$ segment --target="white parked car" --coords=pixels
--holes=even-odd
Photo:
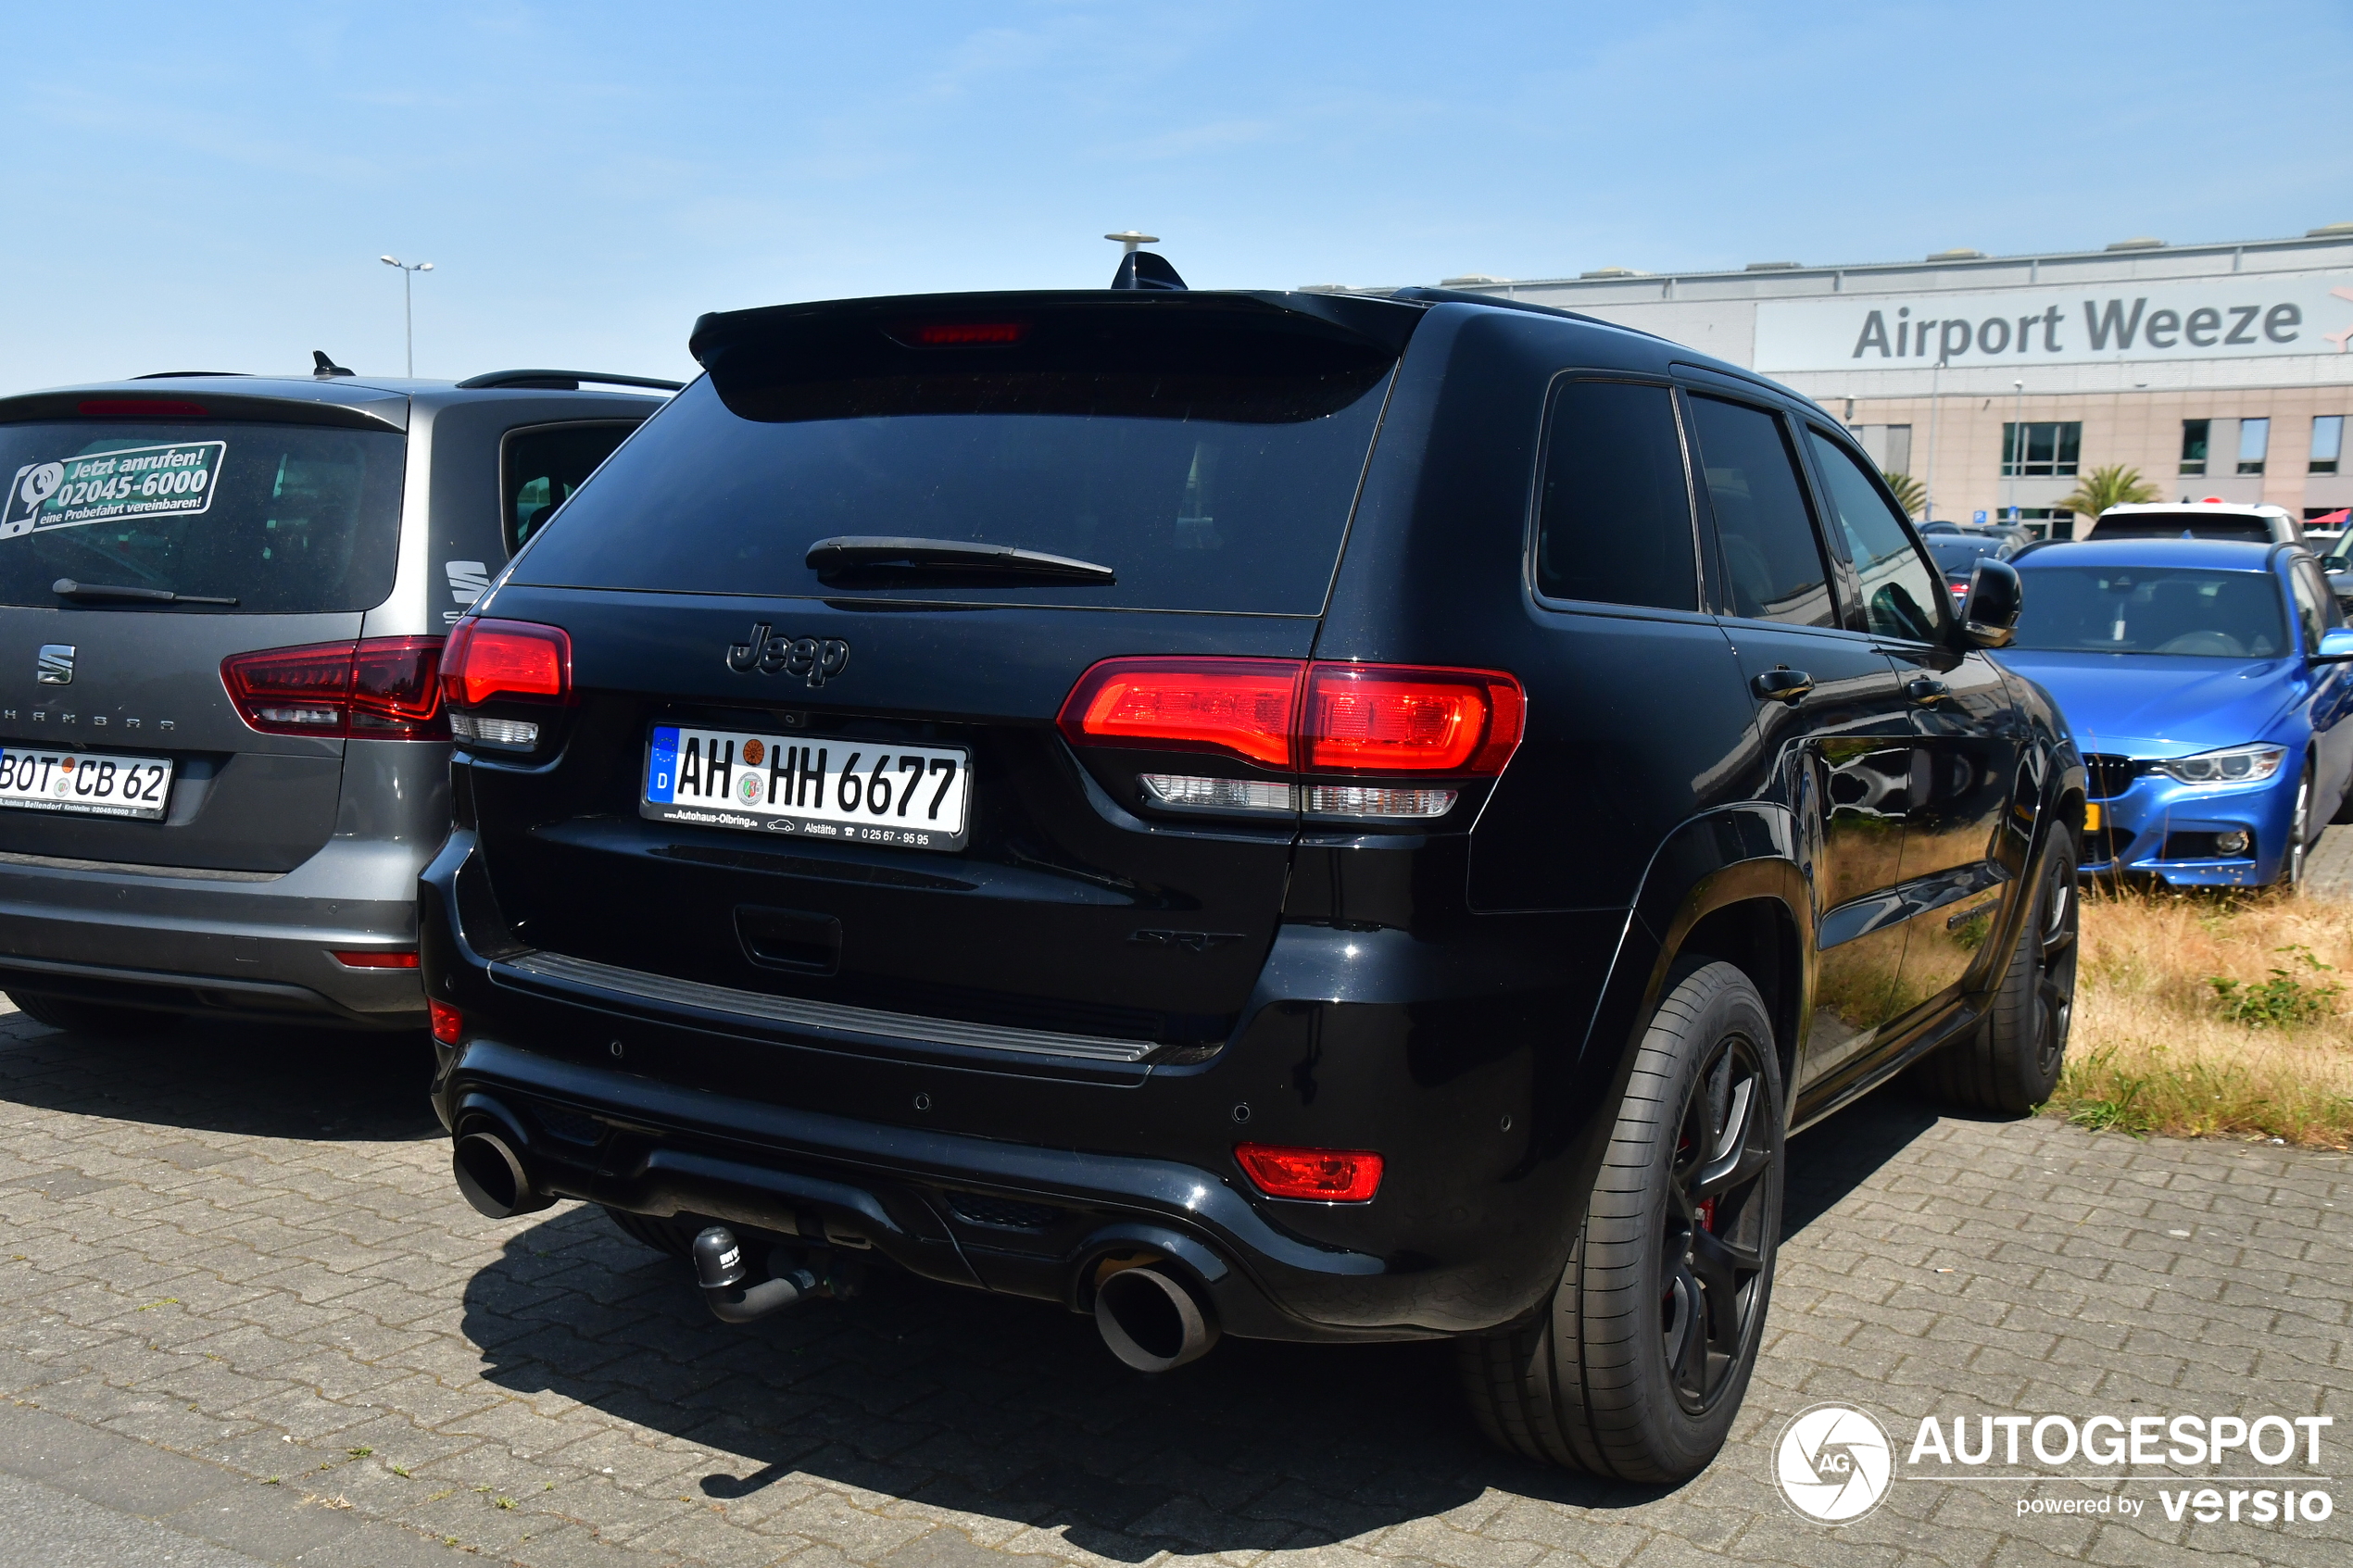
[[[2304,542],[2300,521],[2281,507],[2205,500],[2196,502],[2131,504],[2112,507],[2103,511],[2077,539],[2171,538],[2178,537],[2295,544]]]

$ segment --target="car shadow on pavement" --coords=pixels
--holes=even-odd
[[[578,1206],[520,1235],[468,1285],[463,1330],[483,1351],[488,1381],[519,1393],[552,1392],[719,1455],[700,1489],[746,1522],[798,1498],[799,1487],[767,1488],[793,1474],[1051,1530],[1104,1557],[1138,1562],[1173,1544],[1192,1551],[1251,1550],[1339,1540],[1475,1502],[1491,1487],[1521,1497],[1604,1510],[1656,1500],[1663,1489],[1600,1482],[1517,1460],[1489,1446],[1464,1404],[1449,1348],[1434,1343],[1334,1347],[1225,1340],[1202,1361],[1157,1378],[1127,1370],[1100,1342],[1091,1321],[1051,1306],[939,1286],[880,1267],[858,1300],[818,1300],[747,1326],[724,1325],[708,1315],[686,1265],[624,1238],[597,1209]]]
[[[1943,1120],[2007,1121],[2019,1118],[1956,1110],[1932,1099],[1900,1078],[1789,1140],[1781,1235],[1784,1240],[1803,1231],[1856,1189],[1869,1185],[1877,1173]]]
[[[0,1016],[0,1100],[65,1112],[237,1135],[331,1140],[390,1141],[444,1135],[427,1100],[434,1057],[423,1034],[383,1034],[228,1023],[188,1023],[148,1037],[101,1038],[51,1029],[15,1013]]]

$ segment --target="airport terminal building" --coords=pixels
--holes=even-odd
[[[1846,421],[1884,468],[1921,481],[1936,517],[1969,522],[1976,512],[2049,520],[2063,537],[2070,520],[2055,507],[2095,467],[2127,464],[2158,488],[2158,497],[2273,503],[2308,519],[2353,504],[2353,473],[2342,447],[2353,407],[2353,223],[2336,223],[2297,238],[2179,245],[2128,239],[2099,251],[1996,257],[1959,249],[1916,261],[1820,267],[1768,260],[1734,271],[1649,275],[1616,267],[1557,280],[1444,279],[1445,286],[1566,307],[1662,335],[1795,386]]]

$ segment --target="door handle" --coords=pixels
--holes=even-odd
[[[1768,700],[1779,700],[1794,705],[1814,690],[1814,681],[1809,673],[1783,666],[1758,673],[1752,681],[1752,688],[1757,696]]]
[[[1923,676],[1915,679],[1906,685],[1906,695],[1910,700],[1922,705],[1929,705],[1949,697],[1952,694],[1949,686],[1941,681]]]

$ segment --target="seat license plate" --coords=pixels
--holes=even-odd
[[[171,759],[23,748],[11,745],[0,748],[0,808],[160,821],[166,814],[174,766]]]
[[[640,810],[644,818],[849,842],[946,851],[965,848],[971,767],[966,749],[766,734],[661,725],[649,737]]]

